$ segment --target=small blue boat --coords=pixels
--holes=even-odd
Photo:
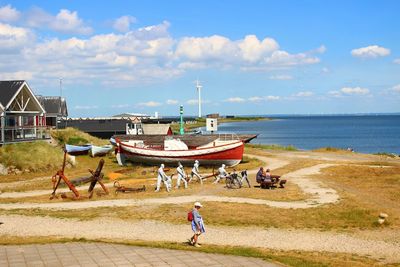
[[[65,144],[65,150],[68,154],[73,155],[83,155],[88,154],[89,150],[91,149],[92,145],[88,145],[80,146]]]

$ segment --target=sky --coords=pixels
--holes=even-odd
[[[197,95],[195,80],[202,83],[202,114],[217,113],[225,115],[303,114],[392,113],[400,111],[400,1],[376,0],[328,1],[271,1],[267,0],[227,1],[176,1],[4,1],[0,0],[0,80],[26,80],[36,95],[61,95],[66,98],[70,117],[109,116],[126,112],[150,114],[157,112],[162,116],[179,115],[179,106],[183,104],[185,115],[197,115]]]

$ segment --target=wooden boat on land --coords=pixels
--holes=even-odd
[[[184,165],[192,165],[195,160],[199,160],[201,165],[219,165],[224,164],[228,166],[234,166],[240,163],[242,159],[244,150],[244,145],[243,141],[237,139],[229,140],[219,138],[207,144],[193,148],[189,148],[181,139],[167,138],[164,141],[164,146],[149,145],[145,145],[142,140],[135,140],[123,141],[116,139],[118,150],[117,160],[123,165],[125,160],[148,164],[157,164],[164,163],[168,165],[176,165],[179,161]]]
[[[92,145],[87,145],[81,146],[65,144],[65,150],[68,154],[76,156],[77,155],[84,155],[88,154],[89,150],[91,149]]]
[[[222,136],[225,137],[229,137],[232,139],[237,139],[242,141],[246,144],[258,136],[257,134],[238,134],[240,135],[232,134],[199,134],[195,135],[189,134],[184,135],[174,135],[170,136],[166,135],[115,135],[110,139],[110,143],[116,145],[115,139],[118,139],[122,141],[135,140],[139,140],[143,141],[145,145],[154,146],[163,146],[165,138],[178,138],[186,144],[189,148],[189,149],[198,147],[212,142],[216,140]]]
[[[90,151],[90,153],[91,157],[102,156],[106,155],[107,154],[113,149],[113,145],[106,145],[99,147],[101,146],[96,146],[92,145]]]

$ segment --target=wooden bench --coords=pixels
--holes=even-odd
[[[267,189],[276,188],[278,183],[280,188],[284,188],[287,181],[288,180],[284,180],[286,179],[280,180],[280,177],[282,176],[276,175],[271,175],[271,180],[265,181],[266,180],[261,181],[257,181],[262,189]]]

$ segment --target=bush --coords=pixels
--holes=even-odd
[[[84,145],[90,143],[90,144],[99,145],[104,145],[108,143],[108,140],[102,139],[92,136],[77,129],[73,128],[65,128],[67,129],[56,130],[52,130],[51,133],[52,138],[53,138],[57,141],[59,145],[63,146],[64,144],[79,145]]]
[[[63,156],[62,150],[58,147],[54,147],[49,144],[45,142],[38,141],[36,142],[9,144],[5,145],[0,148],[0,162],[6,166],[14,166],[21,170],[39,171],[43,171],[56,168],[60,166],[62,162]]]

